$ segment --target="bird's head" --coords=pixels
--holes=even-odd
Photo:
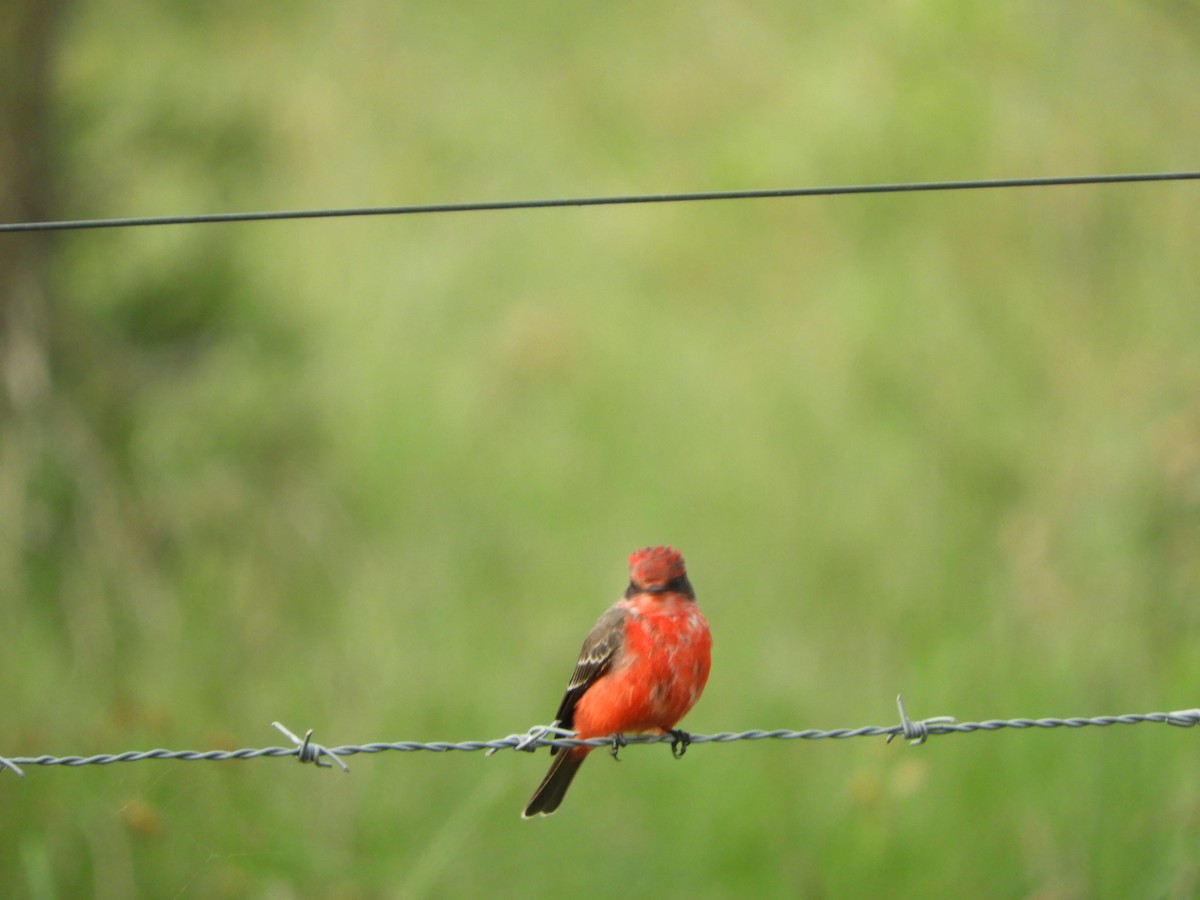
[[[640,549],[629,556],[630,570],[630,585],[627,593],[645,592],[656,593],[677,592],[690,597],[694,596],[692,588],[688,580],[683,557],[678,551],[669,546],[661,546]]]

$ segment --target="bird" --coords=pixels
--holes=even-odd
[[[639,733],[673,734],[672,750],[678,758],[687,745],[687,734],[674,728],[700,698],[710,673],[712,640],[709,625],[700,610],[680,552],[668,545],[640,549],[629,556],[630,580],[623,597],[602,615],[585,639],[554,721],[557,727],[574,731],[578,739],[612,736],[614,756],[624,734]],[[593,747],[554,748],[552,765],[523,811],[523,818],[551,815],[558,809],[578,769]]]

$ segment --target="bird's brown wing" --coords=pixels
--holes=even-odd
[[[576,703],[591,686],[608,671],[623,642],[626,610],[619,606],[615,606],[602,615],[583,643],[578,660],[556,716],[556,724],[564,728],[572,729]]]

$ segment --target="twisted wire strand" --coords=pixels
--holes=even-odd
[[[350,771],[341,757],[388,752],[463,752],[486,751],[487,756],[508,749],[531,752],[540,747],[607,747],[678,742],[678,735],[631,735],[617,742],[614,736],[582,740],[570,736],[572,732],[552,726],[538,726],[525,733],[491,740],[451,742],[399,741],[328,747],[313,742],[311,728],[302,739],[278,723],[272,723],[297,746],[251,749],[198,751],[157,749],[85,756],[32,756],[0,757],[0,773],[8,769],[23,777],[22,767],[35,765],[76,767],[151,760],[222,761],[290,757],[322,767],[336,765],[346,772]],[[898,737],[919,745],[934,736],[1005,730],[1100,727],[1153,723],[1190,728],[1200,724],[1200,709],[1113,716],[993,720],[961,723],[944,716],[915,720],[909,718],[901,698],[896,698],[901,720],[899,725],[819,730],[754,730],[687,735],[687,745],[766,740],[839,740],[862,737],[885,737],[890,741]]]

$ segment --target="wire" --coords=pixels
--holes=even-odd
[[[525,733],[492,740],[456,742],[386,742],[328,747],[313,742],[311,728],[301,739],[278,722],[272,724],[297,746],[225,751],[173,751],[162,749],[87,756],[0,757],[0,775],[6,768],[23,777],[22,766],[41,765],[75,767],[150,760],[217,761],[291,757],[325,767],[335,764],[346,772],[350,771],[340,757],[391,751],[408,752],[486,751],[489,756],[500,750],[509,749],[531,752],[540,747],[608,747],[614,754],[621,745],[671,743],[674,753],[678,744],[688,745],[773,739],[788,740],[837,740],[861,737],[887,737],[889,742],[898,736],[918,746],[932,736],[1010,730],[1099,727],[1153,723],[1192,728],[1200,723],[1200,709],[1155,713],[1092,717],[991,720],[959,723],[952,717],[941,716],[915,721],[908,716],[901,698],[896,698],[901,722],[897,725],[828,730],[752,730],[734,733],[615,736],[582,740],[570,736],[572,732],[553,726],[538,726]]]
[[[974,190],[986,189],[1110,184],[1200,180],[1200,171],[1171,172],[922,182],[678,193],[605,196],[367,207],[245,212],[11,223],[0,223],[0,233],[50,231],[304,219],[407,215],[462,212],[508,211],[512,210],[759,199]]]

